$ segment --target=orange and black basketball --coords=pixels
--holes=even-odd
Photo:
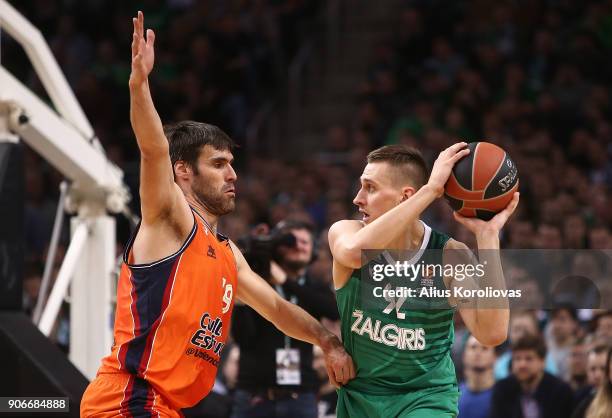
[[[498,146],[487,142],[473,142],[468,144],[470,153],[456,163],[445,187],[445,197],[455,211],[466,217],[477,217],[484,220],[489,220],[497,213],[505,208],[511,200],[513,195],[518,189],[519,179],[516,165],[505,151]]]

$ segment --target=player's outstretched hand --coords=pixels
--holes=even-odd
[[[352,358],[345,350],[341,342],[334,336],[330,345],[330,348],[324,351],[327,372],[331,383],[337,388],[347,383],[355,377],[355,367]]]
[[[470,151],[465,142],[460,142],[449,147],[440,153],[433,166],[427,185],[431,187],[439,198],[444,194],[444,188],[455,164],[459,160],[470,153]]]
[[[488,233],[498,234],[517,207],[519,202],[520,192],[515,192],[512,199],[504,209],[488,221],[481,220],[481,219],[462,216],[456,212],[453,213],[455,219],[464,226],[471,232],[478,236],[479,234]]]
[[[147,29],[145,40],[144,21],[144,17],[142,12],[138,11],[137,17],[133,17],[133,25],[134,29],[131,47],[132,53],[132,57],[131,72],[129,82],[130,87],[137,87],[146,82],[154,64],[154,47],[155,35],[152,29]]]

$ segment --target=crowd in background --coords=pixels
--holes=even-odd
[[[325,144],[320,153],[287,162],[282,155],[248,155],[238,151],[239,170],[237,210],[223,219],[219,228],[233,240],[245,235],[261,222],[271,225],[289,217],[310,222],[318,233],[317,258],[309,269],[311,276],[331,286],[331,257],[326,242],[326,229],[336,220],[355,217],[354,197],[367,152],[382,144],[405,143],[419,148],[431,164],[441,149],[461,139],[469,141],[485,139],[505,148],[519,168],[521,204],[502,234],[502,247],[520,249],[612,249],[612,158],[612,2],[571,0],[515,2],[405,0],[396,15],[392,35],[375,45],[363,81],[353,89],[357,110],[349,123],[330,126],[321,142]],[[229,1],[145,0],[135,5],[101,1],[38,1],[16,3],[44,34],[110,158],[123,168],[133,194],[137,195],[138,155],[128,118],[128,94],[130,17],[138,7],[145,11],[147,23],[158,32],[152,90],[162,121],[191,119],[218,124],[240,143],[256,106],[283,88],[284,70],[323,2],[292,0]],[[568,386],[573,399],[568,415],[584,399],[594,397],[590,388],[609,384],[608,348],[612,342],[612,315],[565,305],[554,310],[513,311],[509,342],[495,351],[473,347],[458,318],[453,354],[460,379],[496,396],[493,384],[521,373],[511,352],[534,352],[549,374]],[[26,192],[26,308],[35,300],[55,211],[60,175],[32,152],[27,152],[25,164]],[[428,224],[475,248],[474,239],[453,220],[448,205],[441,199],[423,216]],[[43,89],[14,44],[3,39],[3,64],[15,71],[38,93]],[[236,376],[236,349],[227,348],[220,379],[229,394]],[[57,336],[59,344],[67,345],[67,326],[60,324]],[[484,369],[487,375],[480,380],[474,378],[474,369]],[[119,237],[123,246],[129,229],[123,225]],[[521,338],[526,335],[543,338],[545,353],[537,339]]]

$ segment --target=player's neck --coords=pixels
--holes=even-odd
[[[420,249],[424,237],[425,229],[423,224],[420,220],[416,220],[410,227],[407,231],[406,235],[403,236],[399,239],[392,243],[389,248],[401,250],[413,250]]]
[[[519,382],[522,390],[525,393],[534,393],[537,389],[543,377],[544,373],[543,371],[542,371],[532,378],[525,381],[523,381]]]
[[[218,233],[217,232],[217,228],[219,217],[211,214],[206,208],[204,204],[197,199],[193,198],[192,196],[186,195],[186,199],[188,203],[206,222],[211,229],[214,234]]]
[[[466,381],[468,388],[473,392],[481,392],[490,388],[494,385],[495,381],[494,375],[492,370],[493,369],[489,368],[483,371],[467,370],[465,371]]]

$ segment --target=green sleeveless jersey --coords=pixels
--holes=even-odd
[[[335,292],[341,320],[341,329],[344,346],[356,365],[357,377],[348,383],[347,388],[372,394],[387,394],[400,393],[456,383],[455,371],[450,352],[454,337],[453,316],[455,311],[449,305],[446,297],[429,297],[408,298],[401,303],[394,297],[380,297],[382,288],[398,288],[398,283],[406,284],[417,292],[424,288],[446,289],[442,278],[428,271],[411,281],[402,276],[385,283],[366,279],[366,274],[371,276],[373,264],[394,264],[388,252],[384,252],[358,270],[354,270],[346,284]],[[424,224],[425,232],[421,247],[408,262],[412,264],[442,264],[442,250],[449,237]]]

